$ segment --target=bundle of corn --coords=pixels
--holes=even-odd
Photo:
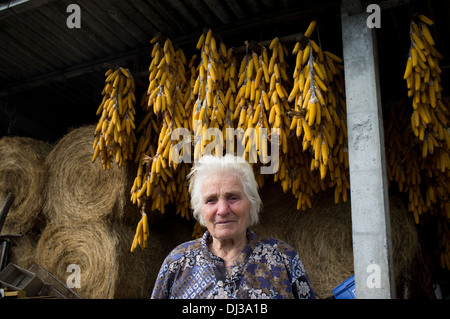
[[[13,204],[8,213],[2,233],[25,233],[35,226],[39,227],[41,213],[45,200],[45,195],[44,191],[47,185],[47,173],[45,165],[45,159],[52,148],[50,144],[30,138],[24,137],[3,137],[0,141],[0,202],[2,206],[9,193],[13,193],[15,197]]]
[[[145,198],[145,193],[159,195],[151,197],[158,206],[152,204],[151,210],[157,209],[164,213],[164,206],[174,202],[170,195],[172,188],[164,185],[158,188],[163,192],[150,192],[145,182],[168,179],[172,173],[161,152],[171,155],[169,148],[176,141],[169,142],[173,128],[182,127],[188,131],[192,140],[182,142],[193,146],[193,152],[189,154],[194,161],[207,152],[234,152],[252,163],[259,186],[264,185],[264,177],[258,169],[269,162],[269,141],[272,146],[272,155],[279,150],[280,157],[274,156],[274,180],[281,183],[284,191],[291,191],[298,200],[297,210],[310,208],[312,195],[329,187],[334,187],[336,203],[341,197],[346,202],[349,185],[346,135],[345,102],[341,59],[329,52],[324,52],[310,37],[317,23],[313,21],[305,32],[304,41],[295,45],[294,53],[298,53],[293,82],[289,78],[289,52],[285,43],[277,37],[267,42],[267,47],[262,42],[252,48],[247,41],[244,54],[227,48],[220,37],[210,29],[201,34],[196,46],[200,59],[195,67],[194,56],[188,68],[184,68],[184,58],[177,63],[176,56],[183,57],[182,53],[175,52],[170,41],[165,38],[164,47],[155,37],[150,70],[147,111],[153,111],[153,115],[147,114],[144,120],[149,123],[139,144],[148,148],[147,153],[136,154],[136,158],[145,164],[146,169],[140,169],[132,190],[133,201],[140,205],[140,197]],[[187,197],[183,190],[182,201],[175,200],[175,204],[188,216],[186,205]],[[161,113],[164,105],[176,105],[172,111]],[[297,138],[303,136],[303,149]],[[147,172],[152,165],[150,180]],[[173,87],[177,87],[177,94],[173,94]],[[295,107],[290,107],[289,102],[295,102]],[[297,139],[291,132],[296,129]],[[153,137],[157,134],[161,134],[158,140]],[[183,80],[178,86],[176,79]]]
[[[422,143],[413,134],[409,117],[411,113],[405,101],[401,101],[389,104],[390,111],[387,115],[385,130],[386,134],[385,145],[386,150],[388,182],[397,184],[400,191],[408,193],[409,199],[408,210],[413,213],[416,223],[419,223],[420,216],[428,212],[436,216],[436,210],[445,218],[450,218],[450,205],[448,205],[448,174],[450,166],[449,148],[450,146],[450,135],[448,134],[447,145],[441,148],[436,149],[425,156],[421,156],[422,152]],[[443,103],[447,110],[450,106],[448,99],[443,98]],[[444,123],[448,128],[448,120]],[[448,116],[448,111],[444,113]]]
[[[350,202],[345,202],[334,204],[332,191],[328,190],[315,196],[310,210],[300,213],[295,209],[296,201],[288,194],[284,194],[277,184],[266,185],[261,191],[264,209],[261,213],[259,224],[252,228],[258,235],[278,238],[285,241],[296,249],[304,265],[318,298],[326,298],[332,296],[332,290],[353,274],[353,256]],[[402,202],[396,198],[391,198],[390,203],[391,221],[395,275],[399,285],[401,279],[409,276],[409,267],[419,248],[418,235],[411,217],[406,213],[406,209]]]
[[[210,28],[207,32],[202,34],[199,39],[196,47],[200,52],[200,59],[195,74],[197,75],[192,92],[194,101],[191,117],[192,121],[192,132],[195,138],[194,145],[194,154],[193,159],[198,160],[204,152],[209,140],[214,138],[209,132],[215,129],[221,129],[225,131],[226,127],[231,127],[231,122],[238,117],[240,106],[234,110],[233,95],[237,88],[233,86],[236,75],[236,65],[232,61],[232,50],[227,48],[220,38]],[[217,144],[224,136],[213,135]],[[233,118],[232,111],[236,111]]]
[[[188,201],[187,190],[185,180],[188,165],[179,160],[176,148],[177,144],[171,137],[179,128],[189,128],[189,123],[185,105],[189,95],[189,86],[186,79],[185,68],[186,60],[182,50],[173,46],[169,38],[156,37],[151,40],[154,45],[152,52],[152,60],[149,67],[149,85],[147,91],[147,96],[142,99],[148,103],[141,103],[145,116],[138,128],[138,131],[143,130],[143,134],[139,140],[136,153],[135,160],[138,164],[137,174],[131,188],[131,201],[140,207],[141,217],[136,229],[136,234],[130,251],[134,251],[138,243],[142,249],[146,247],[147,237],[146,233],[147,225],[147,212],[158,210],[162,213],[165,213],[165,206],[176,201],[180,208],[176,211],[189,220],[189,212],[183,203]]]
[[[389,187],[394,184],[398,187],[399,191],[408,194],[408,211],[413,215],[416,224],[424,223],[430,217],[437,218],[439,223],[438,234],[442,238],[441,255],[441,267],[450,269],[450,226],[450,206],[448,198],[449,181],[448,177],[450,164],[449,155],[449,144],[441,148],[437,148],[422,157],[423,144],[414,134],[411,128],[412,124],[410,120],[411,110],[405,100],[401,101],[389,104],[390,112],[386,115],[385,134],[386,164]],[[443,96],[442,100],[447,110],[450,106],[449,100]],[[448,127],[448,121],[444,124]],[[450,138],[446,140],[450,143]]]
[[[135,111],[134,104],[136,103],[135,92],[135,83],[133,78],[128,69],[120,67],[112,67],[106,71],[105,86],[102,93],[103,98],[96,114],[101,116],[95,129],[95,139],[93,144],[94,152],[92,159],[94,163],[100,154],[104,170],[111,168],[111,161],[114,157],[118,166],[123,166],[126,160],[131,160],[136,140],[134,132],[135,125],[134,120]]]
[[[67,223],[103,220],[109,218],[124,221],[136,219],[136,208],[129,204],[127,193],[130,187],[130,173],[128,168],[121,168],[112,165],[110,169],[105,170],[100,162],[92,163],[92,147],[94,140],[93,134],[95,127],[89,125],[72,130],[59,140],[46,159],[46,163],[49,168],[49,172],[47,192],[47,200],[45,204],[45,213],[51,221],[57,221],[61,223]]]
[[[260,45],[250,51],[246,45],[246,52],[242,59],[237,75],[239,80],[237,84],[239,89],[236,95],[234,114],[234,127],[244,130],[242,134],[243,157],[253,165],[258,184],[261,188],[264,183],[264,177],[259,171],[260,164],[269,162],[269,151],[268,146],[269,140],[275,142],[278,148],[282,150],[282,154],[276,167],[283,167],[280,171],[284,173],[284,156],[288,151],[289,121],[286,113],[289,108],[287,101],[287,92],[285,86],[288,80],[287,73],[287,63],[285,59],[287,52],[286,46],[277,37],[270,41],[268,50],[265,46]],[[278,178],[277,172],[274,172],[276,180],[284,181],[283,174]],[[259,50],[259,54],[254,51]],[[258,155],[260,160],[258,165]]]
[[[428,153],[433,153],[433,149],[445,149],[447,136],[446,130],[448,119],[448,108],[443,104],[442,97],[443,99],[440,74],[442,72],[438,62],[444,58],[436,49],[434,40],[429,29],[435,23],[430,19],[423,15],[418,15],[412,18],[410,26],[410,33],[411,43],[410,50],[405,69],[404,78],[407,82],[408,96],[412,98],[413,111],[411,117],[411,127],[416,137],[420,139],[422,146],[422,153],[425,158]]]
[[[172,157],[175,144],[171,137],[176,129],[188,124],[184,106],[187,97],[183,92],[186,86],[185,70],[184,66],[186,62],[183,51],[173,47],[170,39],[165,39],[164,44],[160,46],[160,40],[156,40],[152,54],[153,58],[149,68],[150,72],[149,81],[147,106],[143,107],[147,115],[138,128],[145,128],[144,135],[140,140],[135,160],[139,162],[138,172],[131,189],[131,200],[139,206],[147,200],[151,200],[153,210],[158,210],[164,214],[164,208],[169,202],[173,202],[177,192],[175,181],[173,177],[180,162]],[[150,143],[150,137],[153,128],[153,136],[159,135],[156,145]],[[151,118],[152,112],[158,117],[157,122]]]
[[[419,216],[425,213],[439,217],[438,233],[442,241],[442,248],[440,256],[441,266],[450,270],[450,204],[448,198],[448,180],[450,164],[449,100],[444,97],[441,82],[441,75],[442,71],[438,63],[444,58],[435,47],[435,42],[432,36],[434,21],[422,14],[413,15],[410,25],[410,34],[411,44],[404,74],[408,91],[408,96],[411,100],[412,108],[410,113],[402,110],[402,114],[408,113],[410,120],[407,124],[400,116],[391,115],[391,121],[398,121],[408,128],[403,135],[404,140],[408,140],[411,151],[407,150],[404,146],[392,151],[388,164],[392,167],[392,174],[391,179],[399,183],[400,189],[409,193],[409,210],[413,212],[416,223],[419,223]],[[399,127],[388,128],[397,133]],[[410,136],[409,131],[413,131],[414,137]],[[392,140],[386,144],[393,144]],[[426,190],[422,191],[425,186]]]
[[[310,162],[311,178],[305,178],[296,167],[308,165],[300,162],[301,165],[292,165],[291,171],[292,179],[298,187],[292,187],[293,193],[298,199],[297,209],[311,207],[310,202],[311,193],[330,187],[335,187],[335,202],[338,203],[340,198],[345,202],[347,198],[347,192],[349,188],[346,113],[344,82],[342,71],[343,60],[332,53],[322,49],[311,37],[316,25],[316,21],[312,21],[305,32],[302,40],[296,43],[292,53],[296,55],[296,63],[293,76],[294,84],[287,100],[294,102],[294,108],[290,111],[293,116],[291,123],[291,129],[296,131],[296,136],[301,140],[303,152],[310,150],[312,156],[306,158],[298,155],[294,156],[294,160],[299,159]],[[320,174],[313,174],[318,170]]]

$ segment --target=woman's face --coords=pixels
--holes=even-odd
[[[215,174],[208,177],[204,182],[201,189],[202,195],[202,203],[200,213],[212,237],[219,240],[236,239],[245,235],[250,217],[250,208],[251,204],[249,200],[246,196],[243,190],[243,185],[237,176],[222,174]]]

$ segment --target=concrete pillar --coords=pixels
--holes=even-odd
[[[375,30],[367,27],[367,19],[369,15],[359,0],[341,0],[341,15],[346,94],[350,176],[353,247],[356,295],[358,299],[384,299],[395,298],[395,285],[393,267],[388,192],[385,159],[383,124],[378,69],[376,37]]]

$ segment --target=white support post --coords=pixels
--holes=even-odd
[[[349,152],[352,228],[356,298],[361,299],[386,299],[395,298],[395,284],[393,267],[390,218],[385,157],[383,123],[378,70],[377,50],[375,29],[368,28],[367,21],[369,15],[358,0],[341,0],[341,13],[343,52],[345,73],[348,138]]]

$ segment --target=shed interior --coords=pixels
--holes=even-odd
[[[250,45],[260,42],[302,33],[313,19],[317,20],[317,28],[313,38],[325,49],[342,57],[342,42],[340,0],[227,0],[223,1],[207,0],[124,1],[114,0],[76,0],[80,10],[81,28],[69,28],[67,22],[72,13],[67,7],[75,2],[71,0],[0,0],[0,136],[23,136],[54,143],[63,137],[70,129],[98,122],[96,111],[101,101],[105,78],[105,72],[111,64],[129,68],[135,77],[137,86],[136,96],[141,97],[148,87],[148,69],[152,47],[150,41],[157,33],[169,37],[175,46],[182,48],[188,59],[197,52],[195,46],[199,37],[204,30],[210,28],[221,37],[227,46],[242,49],[247,41]],[[381,27],[376,29],[379,63],[379,72],[384,115],[389,114],[390,103],[406,97],[407,90],[403,75],[410,45],[409,29],[412,15],[423,13],[436,23],[430,28],[438,50],[444,57],[440,64],[444,95],[450,96],[450,43],[447,35],[450,28],[450,1],[414,0],[362,1],[363,8],[376,3],[381,7]],[[434,223],[419,226],[427,253],[424,263],[433,263],[432,253],[440,244],[434,233]],[[440,281],[446,295],[450,293],[449,272],[430,265],[430,276],[437,276],[435,282]],[[430,290],[423,292],[422,297],[429,297]],[[287,48],[293,49],[293,42]]]

